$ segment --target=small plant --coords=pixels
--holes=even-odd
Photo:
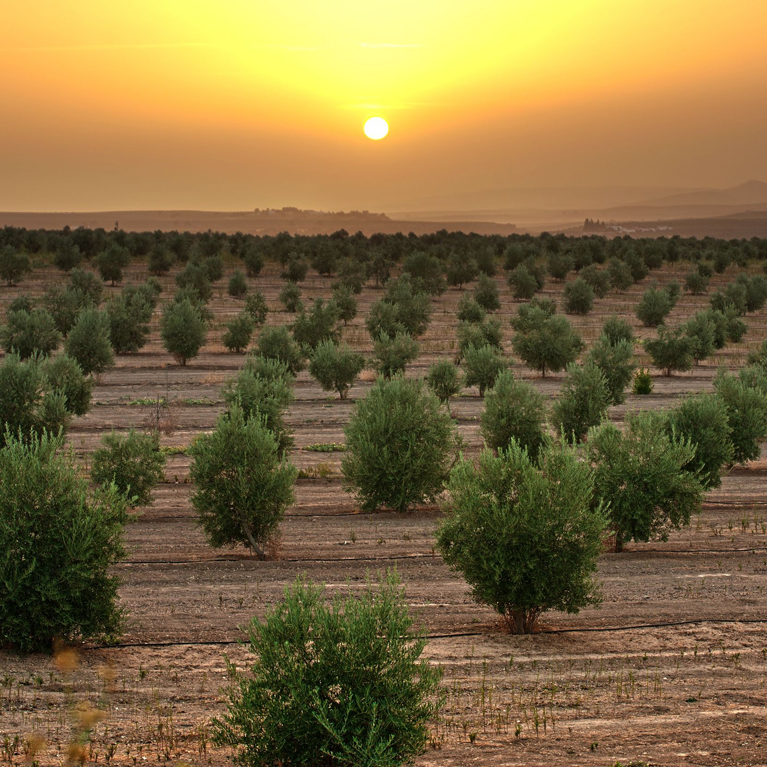
[[[443,404],[447,404],[452,397],[459,393],[461,386],[461,376],[456,366],[446,359],[436,363],[430,367],[426,380],[428,386]]]
[[[347,449],[344,443],[315,443],[304,447],[303,449],[312,452],[319,452],[323,453],[336,452],[343,452]]]
[[[482,452],[476,469],[472,461],[461,461],[451,472],[448,490],[447,518],[437,532],[437,544],[447,564],[465,576],[476,601],[491,606],[502,616],[513,633],[532,633],[542,612],[553,609],[574,613],[584,606],[598,604],[600,600],[595,575],[606,523],[600,507],[592,508],[593,476],[590,467],[578,460],[573,449],[567,447],[545,448],[536,462],[513,440],[507,450],[500,450],[497,457],[489,451]]]
[[[439,400],[419,382],[398,376],[390,380],[379,378],[365,399],[355,404],[352,417],[345,430],[347,450],[342,462],[345,488],[356,495],[365,511],[372,511],[382,507],[403,511],[413,506],[435,498],[441,491],[451,463],[458,449],[459,443],[451,417],[440,407]]]
[[[113,483],[128,500],[131,506],[144,506],[150,504],[152,490],[164,477],[165,455],[160,449],[158,435],[138,432],[131,429],[126,436],[113,433],[102,436],[102,447],[94,451],[92,458],[91,478],[95,483],[106,486]]]
[[[218,419],[215,430],[198,438],[188,451],[192,458],[190,474],[196,490],[191,500],[199,516],[199,522],[210,545],[217,547],[245,544],[261,560],[266,558],[265,546],[274,537],[285,510],[294,500],[293,486],[298,472],[285,458],[280,459],[278,442],[259,415],[246,419],[241,408],[236,405]]]
[[[337,391],[341,399],[346,399],[349,390],[364,367],[365,361],[363,356],[353,351],[346,345],[337,345],[331,340],[327,340],[318,344],[311,358],[309,369],[311,375],[320,385],[324,391]]]
[[[632,388],[632,392],[636,395],[647,395],[652,394],[654,387],[653,378],[649,370],[641,369],[635,372]]]
[[[437,714],[445,699],[438,691],[441,672],[420,658],[427,643],[422,632],[415,631],[397,575],[388,573],[375,588],[370,581],[359,597],[335,597],[328,605],[323,588],[301,578],[285,590],[283,601],[269,610],[263,620],[253,619],[248,627],[249,649],[255,659],[248,672],[240,672],[227,660],[231,684],[227,694],[227,713],[213,721],[213,741],[236,748],[236,761],[245,767],[318,764],[318,754],[327,765],[341,765],[398,767],[410,762],[427,746],[429,721]]]

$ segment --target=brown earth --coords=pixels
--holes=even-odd
[[[64,672],[49,656],[0,653],[0,741],[7,737],[0,758],[20,764],[35,732],[48,744],[35,758],[41,764],[61,764],[71,740],[78,702],[103,708],[108,717],[95,727],[86,760],[131,765],[181,760],[194,765],[229,763],[229,752],[211,746],[209,719],[223,712],[224,652],[241,667],[248,662],[239,627],[280,598],[283,588],[303,572],[327,584],[328,592],[359,590],[368,573],[396,566],[412,610],[430,635],[427,656],[443,667],[447,704],[419,765],[767,765],[767,461],[730,471],[689,527],[672,534],[667,542],[632,545],[623,554],[604,553],[600,565],[604,604],[576,615],[546,614],[536,636],[511,636],[501,631],[493,611],[473,603],[461,578],[447,569],[434,549],[434,531],[441,517],[436,506],[411,513],[364,513],[340,485],[340,452],[320,453],[306,449],[317,443],[342,443],[351,408],[370,386],[368,375],[352,389],[348,403],[327,395],[304,373],[299,375],[289,419],[297,443],[291,459],[312,478],[298,479],[296,506],[288,511],[272,560],[258,563],[240,550],[213,550],[206,545],[190,508],[189,459],[183,454],[169,456],[165,481],[127,529],[130,558],[115,569],[122,580],[121,601],[131,614],[128,628],[117,647],[80,646],[78,669]],[[216,318],[205,351],[185,368],[175,365],[160,345],[156,312],[151,343],[139,354],[121,357],[96,387],[92,412],[73,423],[68,440],[84,460],[106,430],[141,426],[152,416],[149,401],[161,395],[172,401],[173,433],[162,438],[165,445],[181,447],[212,426],[222,406],[221,386],[242,364],[244,357],[223,352],[220,325],[242,306],[226,295],[222,280],[212,305]],[[617,421],[632,409],[670,406],[687,392],[710,389],[717,364],[737,367],[765,336],[767,312],[748,315],[748,337],[688,374],[655,378],[655,392],[611,411]],[[457,289],[435,299],[434,317],[410,374],[419,377],[434,360],[454,353]],[[643,285],[599,301],[589,316],[572,318],[587,340],[594,340],[605,317],[615,310],[631,318]],[[451,403],[470,456],[481,448],[478,422],[483,403],[473,390]],[[271,306],[270,324],[291,319],[278,311],[279,271],[271,264],[255,282]],[[23,292],[38,294],[59,274],[39,269],[27,284],[0,292],[3,305]],[[515,362],[513,370],[555,397],[563,376],[541,379]],[[670,319],[680,323],[707,300],[684,295]],[[360,316],[343,333],[356,348],[370,350]],[[303,285],[306,297],[328,295],[330,280],[313,276]],[[509,355],[509,318],[517,306],[503,285],[502,319]],[[381,292],[366,287],[359,302],[362,317]],[[561,286],[550,282],[544,294],[560,298]],[[147,277],[140,267],[132,267],[131,281]],[[663,271],[661,281],[684,275]],[[642,338],[653,332],[636,327]]]

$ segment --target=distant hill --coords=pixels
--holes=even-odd
[[[644,204],[655,206],[713,205],[738,206],[761,203],[767,203],[767,183],[756,180],[752,180],[728,189],[703,189],[646,200]]]
[[[365,211],[335,212],[284,208],[248,211],[223,212],[209,211],[118,211],[55,213],[0,212],[0,226],[14,226],[30,228],[61,229],[65,226],[112,229],[116,226],[126,231],[178,231],[201,232],[212,230],[231,234],[237,232],[265,235],[275,235],[283,231],[304,235],[327,234],[343,229],[352,234],[360,230],[367,236],[377,233],[414,233],[418,235],[433,233],[442,229],[481,234],[510,234],[518,230],[514,224],[466,220],[446,222],[422,220],[412,221],[401,221],[390,218],[384,214]]]

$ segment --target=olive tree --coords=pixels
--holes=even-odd
[[[670,376],[674,370],[682,372],[690,370],[693,365],[694,342],[682,329],[669,330],[664,326],[660,326],[656,339],[646,339],[643,346],[657,368],[665,369],[665,375]]]
[[[22,440],[7,431],[0,455],[0,575],[0,645],[10,646],[22,651],[51,651],[54,641],[113,640],[123,627],[124,614],[117,601],[118,580],[111,572],[112,566],[125,556],[122,540],[124,525],[127,519],[125,499],[114,485],[91,493],[74,460],[73,454],[63,449],[63,437],[52,437],[46,434]]]
[[[528,367],[539,370],[544,378],[547,371],[558,372],[576,360],[583,346],[580,336],[574,331],[566,318],[555,314],[555,309],[552,304],[533,303],[520,308],[518,316],[512,319],[511,324],[515,331],[512,341],[514,351]]]
[[[609,504],[608,511],[615,542],[615,551],[620,552],[627,541],[648,541],[653,538],[666,539],[670,530],[688,524],[692,513],[700,510],[704,489],[698,478],[685,469],[695,457],[695,447],[687,440],[668,433],[665,415],[646,411],[628,417],[624,431],[620,431],[613,423],[606,422],[591,430],[588,441],[588,456],[595,468],[595,501]]]
[[[104,311],[100,311],[94,308],[85,308],[80,313],[65,342],[66,353],[71,357],[76,360],[86,375],[102,373],[114,364],[114,356],[110,339],[110,324],[108,314]]]
[[[477,467],[470,461],[461,461],[451,472],[448,491],[447,517],[437,532],[437,545],[447,565],[462,574],[470,586],[475,600],[491,607],[503,617],[511,633],[532,633],[541,613],[551,609],[572,613],[601,601],[595,575],[606,523],[600,504],[593,503],[593,475],[589,466],[578,460],[574,451],[566,447],[547,447],[536,461],[513,439],[497,456],[488,451],[482,452]]]
[[[582,442],[589,429],[602,421],[611,402],[611,397],[607,382],[601,370],[590,360],[581,366],[574,364],[568,365],[566,378],[552,411],[552,421],[559,432],[568,440],[575,442]]]
[[[440,404],[439,400],[418,381],[397,376],[389,380],[379,378],[365,398],[355,404],[351,419],[345,430],[347,448],[342,461],[345,489],[355,494],[364,511],[371,511],[383,507],[404,511],[415,505],[434,500],[441,491],[460,443],[453,422]]]
[[[447,360],[442,360],[430,366],[426,379],[427,385],[443,404],[447,404],[451,398],[460,392],[462,379],[458,369],[453,363]]]
[[[464,385],[468,387],[477,386],[480,397],[484,397],[486,389],[493,386],[499,374],[507,368],[507,363],[497,349],[488,344],[479,347],[471,346],[466,349],[464,359]]]
[[[591,361],[603,374],[608,390],[611,404],[622,404],[625,400],[625,390],[633,378],[635,367],[633,342],[621,340],[613,344],[608,337],[603,335],[597,341],[586,356],[587,361]]]
[[[22,308],[15,308],[8,311],[6,317],[6,324],[0,328],[0,344],[6,353],[16,352],[23,360],[37,354],[47,356],[58,348],[62,339],[61,333],[57,330],[54,318],[44,309],[39,308],[28,311]]]
[[[29,258],[26,254],[18,251],[9,245],[0,248],[0,279],[5,280],[7,286],[13,286],[23,279],[24,275],[32,271],[32,267]]]
[[[188,297],[181,300],[166,304],[162,314],[160,326],[161,336],[166,350],[182,365],[186,365],[189,360],[197,356],[207,337],[207,325],[199,308]]]
[[[761,443],[767,436],[767,393],[759,388],[749,386],[747,382],[732,375],[721,369],[713,382],[716,395],[725,404],[728,419],[732,432],[733,462],[740,464],[758,458],[761,451]]]
[[[213,432],[199,437],[188,450],[192,460],[190,475],[195,487],[192,502],[207,540],[214,547],[245,545],[261,560],[266,558],[266,545],[275,535],[286,508],[294,502],[294,484],[298,470],[284,457],[280,458],[278,442],[261,417],[257,416],[246,419],[241,408],[237,404],[219,418]]]
[[[309,373],[320,385],[324,391],[337,391],[341,399],[346,399],[350,388],[364,367],[365,363],[364,356],[350,349],[347,344],[337,345],[331,340],[325,340],[318,344],[312,355],[309,366]]]
[[[481,417],[480,430],[482,436],[489,447],[496,451],[507,449],[513,440],[526,450],[532,459],[536,459],[542,449],[548,445],[550,440],[546,430],[546,399],[532,384],[516,379],[510,370],[505,370],[498,375],[493,386],[485,395],[485,409]]]

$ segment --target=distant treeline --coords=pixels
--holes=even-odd
[[[133,258],[148,257],[150,271],[162,275],[174,265],[228,255],[241,259],[251,276],[257,275],[265,261],[277,261],[284,267],[290,264],[310,266],[321,274],[332,274],[364,263],[369,277],[375,277],[377,283],[386,281],[390,267],[415,255],[436,257],[443,266],[449,284],[462,284],[474,278],[477,272],[493,273],[500,261],[508,271],[536,261],[536,269],[556,279],[563,279],[568,272],[617,261],[627,264],[636,277],[644,271],[659,268],[663,263],[682,260],[711,262],[714,271],[722,272],[731,264],[744,265],[751,261],[767,261],[767,238],[724,240],[712,238],[633,238],[628,236],[612,238],[596,235],[578,237],[544,234],[479,235],[442,230],[432,234],[350,234],[342,229],[329,235],[294,235],[283,233],[272,236],[214,232],[194,233],[174,231],[132,232],[84,228],[52,230],[5,227],[0,230],[0,246],[8,260],[12,252],[18,256],[45,256],[66,272],[85,261],[98,263],[99,259],[124,263]]]

